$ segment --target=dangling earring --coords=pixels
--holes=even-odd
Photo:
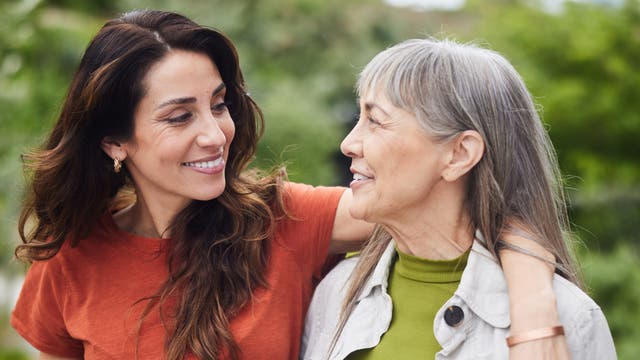
[[[120,173],[122,166],[122,164],[118,157],[114,157],[113,168],[115,173]]]

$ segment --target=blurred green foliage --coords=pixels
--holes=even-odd
[[[446,36],[465,41],[478,40],[505,55],[516,67],[535,96],[556,147],[569,191],[571,216],[583,245],[577,249],[590,293],[601,306],[608,318],[620,359],[640,358],[640,331],[636,325],[640,320],[640,157],[640,60],[640,0],[626,0],[623,5],[591,4],[587,2],[566,2],[561,11],[550,11],[534,0],[469,1],[458,11],[418,11],[365,0],[157,0],[84,1],[80,0],[9,0],[0,3],[0,204],[0,275],[24,270],[10,259],[17,240],[16,225],[22,182],[20,154],[39,143],[54,120],[71,76],[88,41],[106,19],[132,8],[158,8],[177,11],[226,32],[237,44],[251,94],[263,108],[267,122],[266,133],[260,145],[256,165],[264,168],[286,161],[291,179],[316,184],[340,184],[345,182],[345,170],[337,149],[357,110],[353,90],[356,73],[377,52],[394,43],[411,37]],[[26,358],[10,340],[5,308],[0,323],[0,359]]]

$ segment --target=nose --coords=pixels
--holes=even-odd
[[[226,136],[221,126],[221,122],[225,120],[219,119],[210,114],[201,118],[200,125],[198,130],[198,134],[196,140],[197,145],[203,147],[221,147],[225,145],[227,141]]]
[[[342,153],[346,156],[352,158],[362,156],[362,144],[359,133],[360,127],[360,120],[356,124],[342,141],[340,147]]]

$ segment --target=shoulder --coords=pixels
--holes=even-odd
[[[299,264],[304,268],[319,276],[320,270],[327,257],[334,223],[339,202],[344,189],[335,187],[316,187],[304,184],[290,183],[285,183],[282,195],[283,202],[286,215],[277,220],[274,236],[274,242],[278,248],[286,249],[289,254],[294,254],[296,258],[295,262]]]
[[[318,317],[322,320],[325,321],[332,317],[338,317],[348,288],[348,283],[350,276],[354,269],[358,261],[358,257],[352,257],[341,261],[326,275],[317,287],[314,293],[312,301],[309,310],[309,316],[312,318]]]
[[[331,298],[335,298],[339,293],[340,295],[341,299],[346,291],[346,286],[351,275],[357,264],[359,257],[355,255],[354,257],[350,257],[341,261],[326,275],[317,287],[314,296]]]
[[[569,347],[575,358],[594,359],[615,359],[615,349],[606,318],[597,303],[582,290],[574,284],[558,275],[554,275],[554,290],[556,294],[559,318],[565,329],[565,333]]]
[[[559,305],[565,305],[569,306],[574,305],[597,308],[598,306],[593,299],[592,299],[581,289],[577,286],[566,279],[559,275],[555,274],[553,284],[558,300]]]
[[[76,272],[76,269],[89,265],[96,265],[98,260],[104,257],[118,240],[118,231],[113,219],[110,214],[104,214],[95,225],[87,236],[80,239],[76,244],[72,244],[72,240],[70,237],[65,240],[56,254],[49,259],[34,262],[32,267],[63,272]]]
[[[102,256],[104,251],[108,248],[112,246],[114,241],[124,237],[118,228],[111,214],[107,213],[100,217],[89,233],[73,245],[70,238],[67,239],[56,256],[61,255],[61,258],[76,257],[80,255],[84,257],[97,256]]]
[[[286,229],[286,231],[292,230],[296,232],[301,231],[315,233],[323,233],[327,232],[329,237],[340,199],[345,189],[338,187],[313,186],[304,184],[294,183],[289,182],[285,184],[282,196],[288,220],[280,223],[281,230]],[[321,228],[327,231],[323,231],[317,228]]]
[[[283,196],[286,206],[296,208],[304,204],[309,205],[314,205],[317,203],[335,203],[336,206],[345,189],[346,188],[340,187],[314,186],[305,184],[291,182],[287,182],[284,186]]]
[[[561,317],[565,317],[565,320],[571,323],[578,321],[584,314],[594,311],[600,311],[598,304],[577,286],[564,278],[556,274],[553,281],[554,290],[557,299],[558,311]]]
[[[320,283],[315,291],[306,316],[304,330],[302,338],[300,358],[309,359],[315,359],[325,355],[333,337],[334,331],[339,321],[341,311],[348,285],[349,278],[358,261],[358,257],[351,257],[342,261],[329,272]]]
[[[350,276],[357,264],[359,257],[352,257],[341,261],[327,274],[316,288],[307,315],[307,330],[323,331],[327,329],[333,329],[338,320],[348,288]]]

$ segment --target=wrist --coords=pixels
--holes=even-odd
[[[547,290],[537,291],[533,294],[529,294],[525,296],[510,296],[510,308],[511,332],[515,333],[543,327],[552,326],[560,324],[557,307],[555,294],[551,288]]]

